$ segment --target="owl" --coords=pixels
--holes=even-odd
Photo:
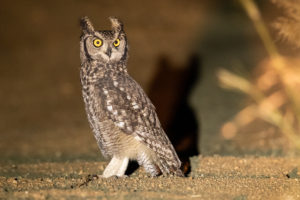
[[[129,160],[135,160],[152,176],[174,174],[172,175],[183,176],[181,169],[181,163],[170,141],[162,128],[155,110],[154,106],[141,87],[127,72],[128,46],[126,35],[124,31],[122,22],[118,19],[114,17],[109,18],[112,24],[112,30],[108,30],[96,31],[93,26],[88,17],[83,17],[80,21],[82,32],[80,39],[80,55],[81,63],[80,76],[82,87],[83,98],[88,119],[95,138],[103,156],[111,159],[104,171],[102,177],[124,176]]]

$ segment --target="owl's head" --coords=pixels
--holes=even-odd
[[[94,28],[88,17],[83,17],[80,22],[82,32],[80,44],[81,46],[80,55],[82,63],[87,59],[99,61],[105,63],[114,63],[122,61],[122,62],[126,62],[127,56],[127,49],[128,51],[127,41],[125,33],[123,29],[123,25],[121,21],[114,17],[109,18],[112,24],[112,30],[108,30],[98,31],[94,30]]]

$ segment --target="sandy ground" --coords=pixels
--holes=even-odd
[[[84,161],[55,163],[48,162],[32,164],[5,164],[1,166],[0,173],[0,197],[4,199],[116,199],[233,199],[237,200],[254,199],[300,199],[300,175],[298,171],[300,162],[300,158],[286,158],[248,157],[242,158],[213,156],[215,157],[192,157],[192,171],[187,178],[169,177],[150,177],[144,173],[143,169],[138,169],[128,177],[120,178],[113,177],[106,179],[93,177],[94,174],[101,174],[107,163],[105,162],[82,162]]]

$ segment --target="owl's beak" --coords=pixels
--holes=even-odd
[[[112,49],[109,47],[108,47],[106,52],[104,53],[109,57],[110,57],[112,52]]]

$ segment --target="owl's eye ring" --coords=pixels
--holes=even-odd
[[[96,39],[93,41],[93,45],[96,47],[98,47],[102,46],[102,40],[100,39]]]
[[[120,45],[120,39],[116,39],[113,44],[116,48],[117,47]]]

